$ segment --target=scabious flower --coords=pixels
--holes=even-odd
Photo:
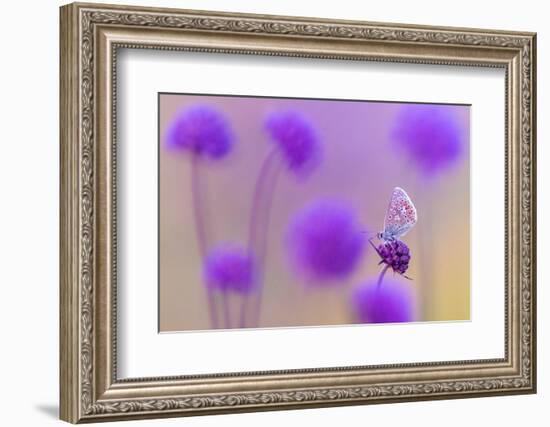
[[[312,124],[300,113],[296,111],[279,111],[271,114],[267,117],[265,124],[265,128],[272,139],[277,145],[281,152],[288,169],[298,174],[308,174],[318,165],[320,158],[320,142],[316,131]]]
[[[399,240],[392,240],[381,243],[378,247],[373,246],[381,258],[380,264],[381,263],[388,265],[395,273],[403,274],[407,271],[411,257],[409,247],[403,242]]]
[[[166,144],[167,148],[175,150],[187,150],[199,156],[204,156],[213,159],[218,159],[223,157],[229,153],[233,143],[233,135],[229,123],[221,113],[213,107],[206,105],[194,105],[179,112],[171,122],[167,131],[166,138]]]
[[[403,106],[398,116],[392,135],[397,147],[405,152],[414,162],[424,176],[431,177],[457,163],[464,151],[464,144],[459,122],[454,107],[441,105],[415,104]]]
[[[415,298],[412,290],[409,284],[405,283],[401,280],[390,278],[385,281],[382,287],[378,286],[377,279],[372,279],[362,284],[356,288],[352,294],[351,303],[354,315],[358,322],[365,323],[385,323],[408,322],[415,320]]]
[[[289,227],[287,240],[289,252],[298,271],[305,275],[312,284],[328,283],[332,280],[345,278],[353,272],[363,252],[365,243],[363,228],[357,219],[354,210],[346,204],[338,201],[328,200],[320,200],[312,203],[298,212]]]
[[[221,246],[211,251],[206,258],[204,266],[204,272],[205,282],[210,289],[225,292],[234,292],[242,294],[246,294],[254,289],[255,281],[255,263],[253,258],[248,251],[238,246]]]

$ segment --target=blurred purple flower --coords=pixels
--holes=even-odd
[[[357,287],[353,293],[351,301],[353,310],[357,320],[362,323],[384,323],[407,322],[413,321],[415,317],[415,299],[411,287],[402,281],[390,278],[385,280],[383,286],[378,286],[377,279],[372,279]]]
[[[392,135],[398,147],[403,149],[425,176],[429,177],[454,165],[460,158],[464,150],[460,124],[453,107],[439,105],[417,104],[411,104],[403,107],[398,115]]]
[[[315,283],[326,282],[335,279],[342,279],[351,274],[357,265],[364,248],[365,241],[363,232],[363,228],[356,218],[355,212],[347,205],[338,201],[322,200],[313,202],[297,213],[289,228],[287,243],[289,252],[293,258],[296,268]]]
[[[381,243],[377,248],[371,243],[381,258],[380,263],[383,263],[390,267],[396,273],[403,274],[407,271],[411,257],[409,247],[403,242],[399,240],[394,240]]]
[[[169,126],[166,135],[166,144],[167,148],[177,150],[188,150],[197,155],[217,159],[221,158],[228,154],[233,144],[233,135],[229,124],[225,117],[216,109],[207,105],[195,105],[179,112],[172,121]]]
[[[300,113],[296,111],[282,111],[272,113],[268,116],[265,123],[265,127],[267,131],[280,150],[282,154],[288,169],[296,173],[307,174],[311,172],[319,164],[321,151],[320,142],[316,131],[312,124]]]
[[[247,293],[253,290],[256,283],[255,276],[255,261],[248,251],[238,246],[225,246],[216,248],[209,253],[205,260],[204,271],[205,282],[210,289],[215,289],[224,292],[232,291],[239,293]]]

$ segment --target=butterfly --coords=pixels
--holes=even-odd
[[[396,240],[406,234],[417,222],[417,212],[415,207],[407,193],[401,187],[395,187],[392,193],[384,221],[384,230],[377,235],[378,238],[387,242]]]

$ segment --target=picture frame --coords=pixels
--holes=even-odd
[[[60,147],[61,162],[60,191],[60,418],[72,423],[288,409],[532,393],[536,392],[536,37],[535,33],[393,24],[93,4],[75,3],[60,8]],[[504,211],[498,214],[504,217],[502,258],[504,267],[503,358],[372,364],[230,372],[221,371],[207,374],[119,378],[118,345],[124,338],[117,326],[117,312],[121,304],[117,290],[117,261],[121,255],[117,237],[118,194],[117,107],[117,56],[121,49],[319,59],[417,65],[496,68],[504,71],[504,141],[500,141],[504,157]]]

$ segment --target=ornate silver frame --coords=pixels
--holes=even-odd
[[[90,4],[73,4],[61,7],[60,133],[61,137],[60,340],[61,419],[74,423],[82,422],[296,408],[527,393],[536,392],[536,320],[535,315],[536,255],[535,84],[536,34],[530,33],[359,22]],[[506,72],[506,140],[503,146],[506,153],[506,254],[505,358],[501,359],[246,373],[186,377],[119,380],[116,373],[116,196],[115,117],[116,57],[118,47],[162,49],[416,63],[502,67]]]

